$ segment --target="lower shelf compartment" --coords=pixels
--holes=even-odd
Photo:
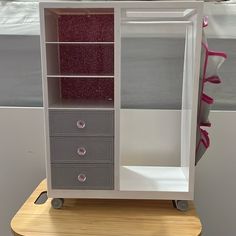
[[[49,108],[55,109],[74,108],[96,108],[100,109],[101,108],[110,109],[114,108],[114,78],[95,78],[97,77],[89,78],[83,78],[63,77],[59,78],[55,77],[47,77],[48,91],[48,100]]]
[[[188,192],[188,181],[185,176],[183,172],[182,167],[167,167],[145,166],[122,166],[120,169],[120,191],[158,191],[163,192],[161,191],[172,192]]]

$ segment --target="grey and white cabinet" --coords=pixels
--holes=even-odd
[[[194,172],[196,140],[196,129],[202,18],[202,2],[198,1],[181,2],[161,1],[60,1],[40,1],[41,39],[45,117],[48,196],[56,199],[61,198],[109,198],[189,200],[193,198],[194,188]],[[170,95],[181,102],[176,108]],[[178,86],[173,86],[170,80],[178,80]],[[181,47],[176,48],[176,41],[181,42]]]

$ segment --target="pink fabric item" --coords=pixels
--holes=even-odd
[[[211,127],[211,123],[209,122],[202,122],[201,121],[200,126],[208,127]]]
[[[204,93],[203,93],[201,98],[201,102],[200,107],[201,108],[200,113],[205,112],[207,112],[204,109],[205,106],[201,103],[205,103],[209,105],[213,104],[214,102],[213,98],[212,98]],[[211,123],[207,120],[209,119],[204,118],[203,120],[199,118],[200,119],[199,124],[200,122],[200,126],[211,127]]]
[[[197,145],[196,151],[197,150],[198,150],[201,143],[203,144],[206,149],[210,146],[210,140],[209,135],[207,131],[200,128],[200,139]]]
[[[210,141],[208,133],[206,130],[200,129],[201,135],[201,140],[204,146],[207,148],[210,146]]]
[[[204,93],[202,93],[202,100],[208,104],[213,104],[214,103],[214,99]]]
[[[202,27],[204,28],[208,26],[208,16],[204,16],[203,19]]]
[[[205,50],[205,56],[203,74],[203,79],[205,79],[206,72],[208,60],[209,55],[210,56],[217,56],[222,57],[226,59],[227,58],[227,54],[223,52],[213,51],[209,50],[208,45],[207,45],[204,43],[202,43],[202,46]]]
[[[209,50],[208,45],[204,43],[202,43],[202,47],[205,51],[204,65],[203,68],[203,79],[202,77],[203,82],[202,87],[200,93],[201,98],[202,98],[204,89],[204,83],[210,81],[214,81],[214,78],[219,84],[220,78],[218,76],[214,76],[206,78],[206,73],[208,61],[208,57],[211,56],[218,56],[222,57],[226,59],[227,57],[226,53],[222,52],[218,52]],[[201,102],[200,104],[199,113],[201,112]],[[198,114],[198,119],[199,121],[200,114]],[[216,80],[217,78],[218,80],[218,81]],[[211,105],[213,102],[212,100],[212,102]]]
[[[221,80],[219,76],[212,76],[204,79],[206,80],[203,82],[209,82],[215,84],[220,84],[221,82]]]
[[[216,70],[216,72],[211,72],[211,64],[210,64],[207,72],[207,69],[210,55],[211,56],[223,57],[225,60],[228,56],[223,52],[217,52],[209,50],[207,43],[207,42],[204,37],[204,32],[203,34],[203,39],[202,46],[203,54],[204,58],[202,62],[203,64],[203,69],[200,80],[201,84],[201,89],[199,92],[200,99],[199,104],[198,112],[197,125],[198,123],[197,132],[197,138],[199,138],[196,148],[195,164],[195,166],[204,154],[206,150],[210,145],[210,139],[207,131],[200,128],[202,126],[206,126],[210,127],[212,125],[211,124],[208,120],[209,111],[210,109],[209,105],[213,104],[214,103],[214,99],[204,93],[204,86],[206,82],[212,83],[213,84],[217,84],[221,83],[221,80],[218,75]],[[208,17],[204,17],[203,19],[203,23],[202,24],[203,28],[208,26]],[[217,67],[219,64],[215,66],[217,70],[218,69]],[[205,150],[203,150],[203,145],[204,147]]]

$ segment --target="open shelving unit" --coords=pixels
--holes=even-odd
[[[64,9],[49,9],[45,11],[45,41],[46,59],[47,75],[48,101],[49,109],[90,108],[114,108],[114,13],[112,9],[91,9],[93,10],[83,9],[72,10]]]
[[[158,1],[128,2],[124,1],[84,2],[62,2],[54,0],[50,1],[44,0],[40,5],[42,58],[43,70],[46,133],[46,143],[48,190],[49,196],[55,198],[108,198],[193,200],[194,186],[194,165],[196,134],[196,121],[197,111],[201,32],[202,3],[196,1],[176,2],[174,7],[171,1]],[[169,109],[163,106],[162,96],[175,91],[180,90],[177,98],[182,101],[179,109]],[[181,40],[183,47],[178,50],[182,52],[180,60],[170,49],[176,45],[174,40]],[[165,81],[166,76],[171,78],[181,70],[183,76],[172,78],[179,81],[178,89]],[[161,45],[163,41],[168,42],[166,49]],[[163,63],[168,64],[169,70],[164,69]],[[101,150],[97,154],[92,150]]]

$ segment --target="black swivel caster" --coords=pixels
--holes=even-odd
[[[180,211],[184,212],[188,210],[188,201],[186,200],[174,200],[173,202],[175,207]]]
[[[64,199],[62,198],[53,198],[51,201],[51,206],[55,209],[61,209],[62,208],[64,203]]]

